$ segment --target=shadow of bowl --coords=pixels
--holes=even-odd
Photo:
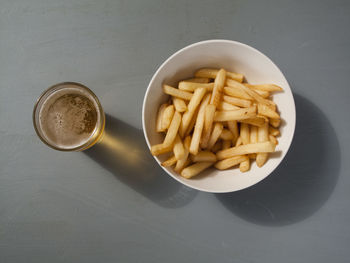
[[[228,194],[217,194],[216,196],[220,202],[234,214],[250,222],[262,225],[275,226],[282,226],[298,222],[310,216],[318,210],[327,200],[331,194],[336,184],[339,175],[340,161],[340,149],[336,134],[329,121],[319,108],[311,102],[299,95],[294,94],[297,112],[297,124],[294,139],[290,149],[285,159],[275,171],[263,181],[254,186],[244,190]]]
[[[103,167],[111,172],[121,182],[127,185],[160,206],[170,208],[175,208],[185,206],[195,198],[197,191],[180,184],[166,174],[153,159],[145,142],[142,130],[137,129],[124,122],[106,114],[106,126],[102,140],[96,145],[91,148],[84,151],[84,153]]]

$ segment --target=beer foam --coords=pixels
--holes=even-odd
[[[78,147],[86,143],[94,133],[99,119],[98,111],[99,107],[93,97],[85,90],[79,87],[72,85],[68,85],[63,88],[65,89],[60,89],[50,94],[43,104],[39,113],[39,121],[44,137],[50,144],[55,145],[60,148],[70,149]]]

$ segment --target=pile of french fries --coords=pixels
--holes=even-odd
[[[276,105],[270,98],[271,92],[282,91],[282,87],[272,84],[253,85],[243,82],[244,76],[237,73],[229,72],[224,69],[209,69],[205,68],[197,71],[194,78],[180,81],[177,88],[167,85],[163,85],[163,92],[171,96],[169,102],[161,105],[158,112],[156,123],[156,131],[160,133],[166,133],[163,143],[151,146],[151,155],[157,155],[171,153],[170,157],[161,164],[165,167],[174,166],[174,170],[186,178],[190,178],[212,166],[220,170],[228,169],[238,165],[241,172],[245,172],[250,169],[251,161],[255,159],[257,166],[262,167],[267,161],[269,153],[274,152],[278,142],[276,137],[280,135],[279,128],[281,121]]]

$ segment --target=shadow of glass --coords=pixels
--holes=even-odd
[[[339,175],[340,159],[340,150],[338,141],[335,132],[327,118],[318,107],[308,100],[294,93],[297,112],[297,124],[294,139],[290,149],[285,159],[275,171],[263,181],[252,187],[238,192],[226,194],[217,194],[216,196],[223,204],[227,208],[233,213],[246,220],[256,224],[272,226],[282,226],[298,222],[310,216],[318,210],[327,200],[331,194],[336,184]]]
[[[137,129],[122,121],[116,119],[106,113],[106,125],[104,134],[102,140],[96,145],[89,149],[84,151],[85,154],[115,175],[116,178],[127,185],[162,207],[175,208],[184,206],[194,199],[197,192],[177,182],[166,174],[153,159],[145,142],[142,130]]]

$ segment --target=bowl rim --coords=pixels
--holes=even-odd
[[[242,46],[256,52],[261,55],[271,63],[279,72],[287,84],[291,92],[291,100],[293,108],[293,114],[294,118],[292,123],[290,123],[292,131],[288,144],[285,150],[285,154],[281,158],[279,162],[266,176],[262,178],[258,181],[246,187],[241,188],[236,190],[225,190],[221,191],[204,189],[190,184],[186,182],[182,181],[167,170],[160,163],[158,159],[152,156],[154,159],[163,170],[174,179],[180,183],[186,186],[199,191],[210,193],[228,193],[240,191],[251,187],[262,181],[275,171],[278,166],[282,163],[288,152],[292,143],[295,134],[296,122],[296,109],[295,102],[292,90],[288,82],[280,68],[266,55],[257,49],[249,45],[236,41],[232,40],[220,39],[211,39],[193,43],[182,48],[174,53],[169,57],[159,66],[149,82],[143,99],[142,112],[142,125],[143,133],[148,147],[150,150],[151,146],[148,138],[146,130],[145,117],[146,99],[147,100],[151,85],[153,84],[154,80],[158,74],[165,66],[171,60],[176,56],[185,51],[194,47],[211,43],[226,43],[238,45]]]

